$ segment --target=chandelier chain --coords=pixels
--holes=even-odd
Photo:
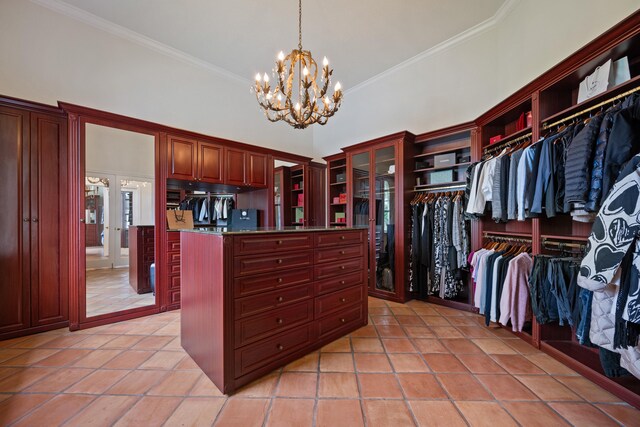
[[[302,16],[302,5],[301,7],[302,0],[299,0],[299,40],[298,49],[301,50],[302,50],[302,22],[301,24]]]

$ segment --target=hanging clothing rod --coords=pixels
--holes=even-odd
[[[569,243],[554,241],[544,238],[542,241],[542,246],[545,247],[551,246],[555,246],[559,249],[568,248],[577,248],[583,250],[586,248],[586,244],[582,243]]]
[[[489,232],[483,232],[484,238],[495,241],[500,242],[528,243],[530,244],[532,243],[532,239],[527,238],[515,237],[499,235],[493,235]]]
[[[562,119],[549,124],[545,123],[542,128],[544,130],[548,129],[557,125],[563,124],[569,120],[579,117],[586,113],[594,110],[606,105],[614,102],[636,92],[640,91],[640,86],[613,97],[607,100],[590,107],[588,107],[576,113]]]
[[[421,189],[414,189],[414,192],[430,192],[446,190],[461,189],[466,188],[466,183],[464,184],[460,184],[448,186],[437,187],[433,187]]]
[[[526,139],[532,137],[532,133],[528,131],[528,133],[517,138],[503,142],[502,141],[498,141],[495,146],[491,146],[487,147],[483,150],[485,155],[490,154],[494,152],[499,151],[506,147],[510,147],[516,143]]]

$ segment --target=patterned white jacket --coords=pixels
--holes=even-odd
[[[616,302],[620,286],[621,270],[620,266],[623,258],[630,249],[634,252],[631,268],[640,269],[640,166],[616,183],[604,202],[598,214],[588,241],[588,251],[582,262],[578,282],[579,286],[594,291],[592,303],[592,312],[590,338],[593,343],[607,349],[621,354],[621,366],[640,379],[640,348],[613,349],[615,329]],[[623,315],[623,319],[640,324],[640,283],[632,283]]]

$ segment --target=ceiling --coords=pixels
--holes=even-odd
[[[305,1],[303,3],[303,47],[310,50],[318,61],[327,55],[334,69],[334,77],[347,89],[375,76],[396,65],[455,36],[493,16],[506,0],[348,0]],[[291,50],[297,46],[297,2],[293,0],[277,0],[273,1],[247,0],[226,1],[218,0],[63,0],[68,4],[206,62],[248,80],[252,79],[256,72],[272,70],[277,52]]]

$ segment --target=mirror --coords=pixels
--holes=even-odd
[[[304,166],[300,164],[285,161],[276,159],[274,163],[274,198],[273,202],[274,206],[274,225],[279,228],[284,226],[303,225],[304,216]]]
[[[87,123],[85,127],[85,201],[84,208],[86,272],[85,278],[86,318],[148,306],[153,306],[156,302],[155,291],[155,190],[155,136]]]

